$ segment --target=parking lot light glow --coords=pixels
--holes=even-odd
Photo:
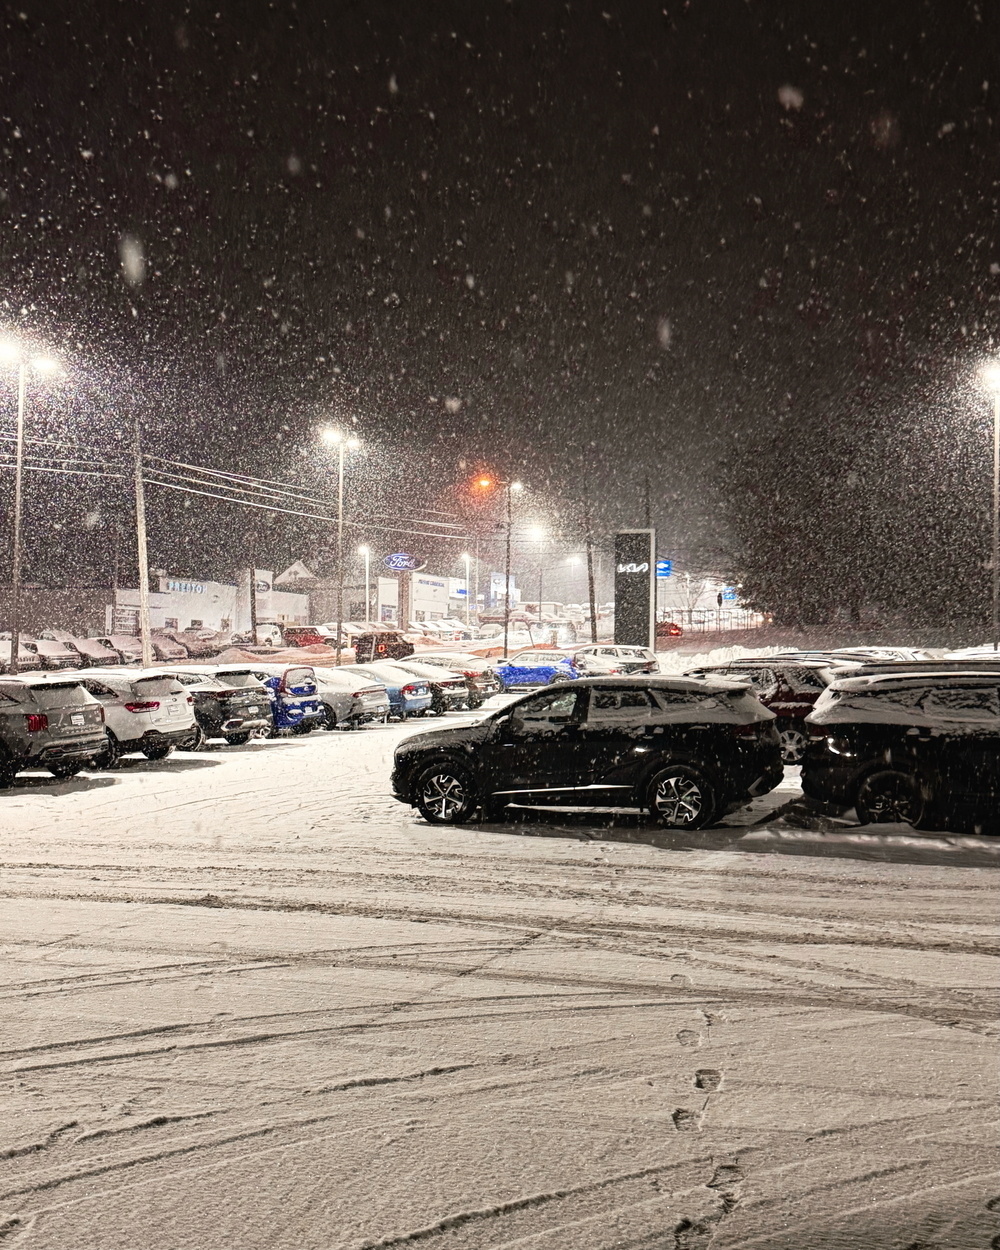
[[[510,483],[510,490],[514,492],[519,492],[523,490],[523,485],[520,481],[515,481]]]
[[[331,428],[324,428],[321,432],[321,438],[327,443],[333,445],[339,445],[343,440],[343,434],[339,430]]]
[[[15,364],[19,362],[21,357],[20,349],[17,344],[9,340],[0,340],[0,362],[8,364]]]
[[[991,364],[983,367],[981,371],[981,377],[986,388],[993,392],[1000,392],[1000,364]]]
[[[30,364],[32,369],[39,373],[53,373],[59,371],[60,365],[58,361],[50,357],[35,357],[30,360]]]

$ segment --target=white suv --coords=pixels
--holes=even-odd
[[[654,652],[647,648],[609,644],[598,644],[582,647],[575,652],[574,659],[585,675],[655,673],[659,671],[659,665]]]
[[[94,761],[98,768],[113,768],[123,754],[140,752],[152,761],[165,758],[174,748],[194,741],[196,723],[193,699],[177,679],[158,670],[106,670],[94,668],[80,674],[79,681],[98,701],[104,709],[108,746]]]

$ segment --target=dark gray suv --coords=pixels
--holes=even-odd
[[[44,768],[57,778],[71,777],[89,764],[107,745],[103,709],[94,697],[77,682],[58,675],[27,674],[0,677],[0,787],[10,786],[19,771],[30,768]]]

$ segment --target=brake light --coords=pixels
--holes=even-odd
[[[26,714],[26,728],[28,733],[37,733],[45,731],[48,726],[48,719],[46,714]]]
[[[192,695],[188,695],[185,700],[189,703],[193,703],[193,697]]]
[[[734,736],[746,738],[754,738],[758,736],[760,727],[760,722],[752,722],[754,723],[736,725],[732,726],[732,732]]]
[[[827,732],[826,727],[822,725],[805,722],[807,731],[810,737],[822,738],[826,736]]]
[[[125,706],[128,711],[135,713],[156,710],[160,705],[159,701],[142,701],[140,702],[125,703]]]
[[[407,685],[402,688],[402,694],[412,696],[420,693],[420,688],[415,685]]]

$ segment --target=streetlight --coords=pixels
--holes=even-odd
[[[508,659],[508,649],[510,614],[511,584],[512,535],[513,523],[512,494],[523,491],[523,484],[518,481],[510,482],[483,476],[476,480],[479,487],[485,489],[495,485],[505,489],[506,509],[505,576],[503,648],[503,658]]]
[[[339,430],[332,428],[324,428],[320,434],[324,442],[337,448],[339,453],[338,484],[338,527],[337,550],[338,578],[336,664],[340,666],[342,649],[343,603],[344,581],[343,534],[344,468],[346,450],[358,450],[362,444],[357,438],[347,437]]]
[[[992,548],[992,639],[994,652],[1000,647],[1000,365],[993,364],[982,369],[982,377],[986,386],[993,394],[994,435],[993,440],[993,515]]]
[[[465,570],[465,584],[466,596],[465,607],[466,625],[471,627],[471,619],[470,615],[471,609],[470,603],[471,593],[471,568],[472,556],[468,553],[463,553],[460,558],[464,562]]]
[[[365,620],[366,624],[370,620],[371,604],[370,573],[370,565],[371,551],[369,545],[360,545],[357,550],[364,557],[365,573]]]
[[[0,343],[0,363],[17,367],[17,412],[15,458],[15,474],[11,574],[11,599],[10,603],[11,639],[10,673],[15,674],[19,671],[18,659],[20,632],[20,600],[22,553],[21,531],[22,527],[22,493],[24,430],[28,371],[43,375],[55,372],[59,369],[59,363],[50,357],[28,357],[17,342],[5,341]]]

